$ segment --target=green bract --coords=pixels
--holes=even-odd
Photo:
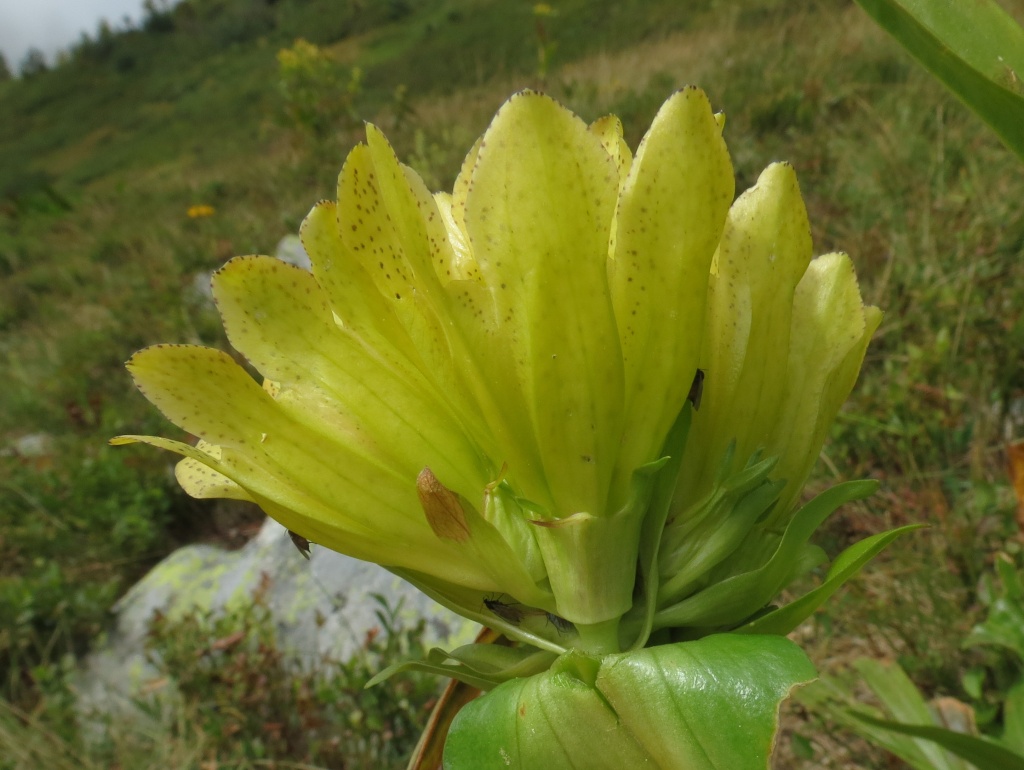
[[[835,506],[871,491],[867,482],[838,487],[797,511],[796,501],[832,420],[852,386],[880,312],[862,304],[850,259],[838,253],[812,259],[809,226],[793,169],[773,164],[737,202],[722,126],[701,90],[686,87],[663,105],[634,157],[614,116],[589,125],[545,95],[523,91],[507,101],[466,159],[451,194],[431,194],[372,125],[340,174],[337,202],[317,203],[300,229],[313,274],[265,256],[239,257],[215,273],[212,287],[231,344],[264,378],[260,384],[227,353],[198,346],[161,345],[138,352],[127,364],[139,388],[171,421],[200,438],[196,446],[155,437],[123,436],[117,442],[141,441],[179,453],[178,478],[190,495],[250,499],[309,542],[382,564],[457,611],[549,652],[544,665],[571,648],[598,655],[736,629],[786,631],[885,544],[861,548],[822,591],[754,626],[777,591],[825,558],[808,538]]]

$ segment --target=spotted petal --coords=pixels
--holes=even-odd
[[[624,483],[637,467],[654,459],[688,394],[697,367],[701,344],[709,269],[734,192],[732,168],[720,130],[704,93],[694,87],[675,93],[661,108],[639,149],[620,196],[616,220],[617,232],[611,286],[625,373],[625,429],[619,458],[618,477]]]

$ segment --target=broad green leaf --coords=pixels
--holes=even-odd
[[[735,633],[774,634],[786,635],[792,631],[815,611],[845,583],[857,574],[861,568],[903,534],[920,528],[924,525],[909,525],[864,539],[843,551],[836,559],[822,584],[798,599],[757,619],[737,629]]]
[[[563,656],[546,672],[532,678],[509,681],[466,706],[453,722],[444,754],[445,770],[480,770],[518,768],[522,770],[657,768],[668,770],[765,770],[778,726],[778,706],[794,687],[816,676],[812,666],[798,646],[781,637],[718,635],[695,641],[654,647],[595,659],[572,651]]]
[[[910,53],[992,128],[1009,148],[1024,160],[1024,30],[992,0],[972,0],[968,2],[953,2],[949,0],[856,0],[860,5]]]

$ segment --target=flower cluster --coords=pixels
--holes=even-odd
[[[310,542],[384,565],[457,611],[546,649],[609,652],[643,645],[657,633],[698,635],[737,626],[762,609],[781,586],[822,559],[807,538],[838,498],[799,515],[795,505],[830,423],[854,383],[880,311],[862,304],[850,259],[839,253],[813,259],[806,213],[792,167],[775,163],[735,202],[732,166],[722,135],[723,121],[697,88],[684,88],[665,102],[634,156],[614,116],[588,124],[545,95],[524,91],[508,100],[466,158],[451,194],[431,194],[372,124],[341,170],[337,201],[316,204],[300,229],[313,273],[262,256],[236,258],[215,274],[212,287],[230,342],[264,378],[258,383],[229,354],[200,346],[161,345],[138,352],[127,364],[139,388],[173,422],[200,439],[196,445],[138,435],[114,440],[146,442],[184,455],[176,474],[190,495],[248,499]]]

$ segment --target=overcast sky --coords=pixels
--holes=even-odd
[[[142,0],[0,0],[0,47],[11,69],[16,71],[27,50],[33,46],[41,49],[52,64],[54,54],[60,49],[65,49],[78,39],[83,30],[94,38],[100,18],[106,18],[113,28],[123,27],[122,19],[126,14],[138,22],[142,16]]]

